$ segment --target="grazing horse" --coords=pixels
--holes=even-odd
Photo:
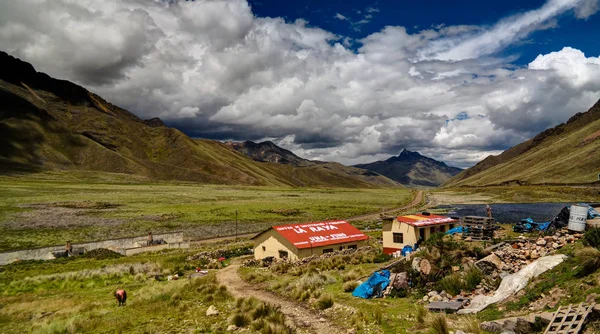
[[[119,289],[114,294],[114,295],[118,302],[119,306],[124,306],[126,302],[127,296],[127,294],[125,290]]]

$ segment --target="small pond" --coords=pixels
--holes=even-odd
[[[499,223],[515,223],[524,218],[530,218],[537,222],[543,222],[552,220],[564,207],[573,203],[512,203],[508,204],[490,204],[493,216]],[[461,217],[466,216],[486,216],[486,206],[481,204],[475,204],[471,205],[463,204],[458,205],[446,206],[440,206],[435,209],[442,209],[444,208],[450,210],[444,215]]]

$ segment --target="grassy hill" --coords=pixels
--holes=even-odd
[[[128,111],[113,105],[83,88],[70,82],[51,78],[45,74],[36,72],[33,66],[0,52],[0,100],[4,101],[0,107],[0,131],[3,135],[3,140],[0,144],[0,173],[35,172],[49,170],[84,170],[101,172],[122,173],[160,180],[178,180],[204,183],[285,186],[365,187],[398,186],[395,182],[384,177],[364,171],[351,174],[339,172],[343,168],[325,168],[321,166],[300,167],[255,161],[224,144],[216,141],[190,138],[178,130],[164,126],[161,121],[156,119],[144,121]]]
[[[584,184],[596,182],[600,171],[600,101],[586,112],[576,114],[565,123],[544,131],[533,138],[509,149],[497,156],[490,156],[474,166],[462,172],[444,184],[445,187],[504,185],[517,184]]]

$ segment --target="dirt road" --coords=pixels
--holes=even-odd
[[[220,283],[225,285],[232,294],[236,297],[248,297],[252,296],[262,301],[280,306],[281,312],[285,314],[288,322],[295,327],[301,333],[336,333],[345,332],[345,330],[331,323],[326,319],[315,311],[310,310],[297,303],[274,294],[254,287],[240,278],[237,271],[239,267],[239,263],[234,263],[217,272],[217,278]]]
[[[414,199],[409,203],[401,207],[391,209],[376,213],[361,215],[352,217],[345,220],[349,222],[353,221],[368,220],[374,220],[378,219],[381,214],[388,214],[403,210],[405,210],[419,205],[423,198],[423,190],[418,190],[416,194]]]

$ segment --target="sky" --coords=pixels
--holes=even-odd
[[[0,2],[0,49],[33,64],[38,71],[76,82],[144,119],[156,117],[191,136],[221,140],[271,140],[304,158],[358,164],[389,158],[405,148],[463,168],[517,144],[590,108],[600,97],[600,0],[494,1],[429,1],[203,0],[189,1],[165,0],[22,0]]]

